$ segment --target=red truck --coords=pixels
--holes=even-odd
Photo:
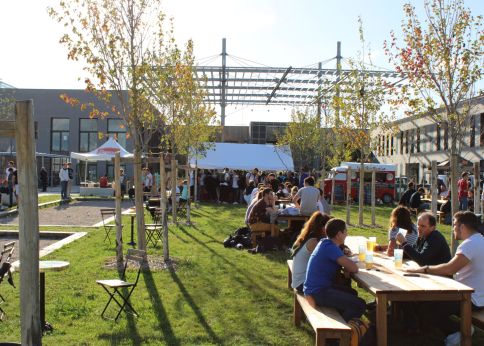
[[[371,190],[372,170],[376,169],[376,179],[375,190],[376,198],[388,204],[395,200],[395,181],[396,165],[390,164],[384,164],[364,163],[365,170],[364,187],[365,203],[370,203],[371,199]],[[356,162],[342,162],[340,166],[332,168],[324,182],[324,194],[326,198],[331,199],[333,178],[335,182],[334,195],[334,201],[341,202],[346,200],[347,184],[347,174],[348,168],[351,168],[351,197],[354,201],[358,201],[360,174],[359,176],[360,163]]]

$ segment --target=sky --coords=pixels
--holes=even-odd
[[[227,39],[228,66],[240,66],[240,59],[245,59],[247,64],[254,66],[264,65],[274,67],[304,67],[324,62],[323,68],[335,68],[335,60],[328,61],[336,56],[337,40],[342,42],[342,57],[353,58],[361,47],[358,36],[358,16],[362,17],[366,40],[371,48],[373,64],[384,69],[392,69],[383,53],[383,41],[389,38],[392,29],[398,34],[403,16],[402,5],[409,0],[206,0],[161,0],[163,12],[174,19],[176,40],[180,43],[193,38],[197,61],[213,64],[221,64],[222,38]],[[1,42],[0,65],[0,80],[19,88],[76,89],[85,87],[78,77],[83,76],[81,64],[67,60],[66,48],[58,43],[64,29],[48,16],[46,7],[58,4],[59,0],[1,0],[0,5],[0,28]],[[277,107],[268,108],[251,106],[245,107],[227,107],[226,125],[247,125],[249,121],[289,121],[290,110]],[[466,4],[475,15],[484,13],[484,0],[467,0]],[[422,9],[423,0],[412,0],[417,9]]]

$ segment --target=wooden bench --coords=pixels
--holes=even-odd
[[[437,215],[439,224],[444,224],[445,220],[446,213],[441,211],[437,211]]]
[[[305,296],[294,290],[293,320],[295,325],[299,328],[303,314],[312,327],[316,334],[315,345],[317,346],[326,344],[326,339],[335,339],[339,340],[341,346],[350,345],[351,335],[351,329],[344,320],[336,309],[325,307],[318,307],[308,301]],[[291,289],[292,277],[292,269],[293,261],[288,259],[288,288]]]
[[[473,312],[472,317],[472,324],[481,329],[484,330],[484,309],[482,309],[479,311]]]

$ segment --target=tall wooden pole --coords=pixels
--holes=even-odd
[[[474,190],[473,188],[474,196],[474,212],[475,214],[479,214],[481,213],[480,208],[480,193],[479,195],[480,189],[480,163],[476,161],[473,165],[474,181]]]
[[[160,154],[160,203],[162,213],[161,218],[162,216],[163,232],[163,256],[165,262],[169,261],[169,254],[168,233],[167,210],[166,185],[166,170],[165,166],[164,155],[162,151]]]
[[[38,197],[37,184],[37,172],[35,152],[35,142],[33,112],[33,101],[17,101],[16,106],[16,139],[18,176],[20,191],[20,199],[18,207],[19,215],[19,236],[21,269],[20,270],[20,301],[21,345],[42,345],[42,336],[40,319],[39,242]]]
[[[351,211],[350,213],[351,199],[351,181],[352,171],[350,167],[348,167],[347,174],[347,183],[346,202],[346,223],[349,224],[350,224],[350,217]],[[333,185],[334,183],[334,177],[333,179]]]
[[[176,193],[177,175],[176,171],[177,161],[173,158],[172,157],[171,164],[171,188],[172,194],[171,192],[172,208],[172,213],[173,223],[177,224],[177,208]]]
[[[438,197],[437,176],[437,162],[432,160],[431,165],[431,212],[435,215],[437,215],[437,202]]]
[[[376,170],[374,167],[372,170],[371,190],[371,218],[372,226],[375,226],[376,224],[375,206],[376,194]]]
[[[121,195],[120,172],[120,153],[118,150],[115,154],[114,162],[115,160],[115,210],[116,238],[116,255],[118,264],[123,264],[123,250],[122,231],[121,208]]]

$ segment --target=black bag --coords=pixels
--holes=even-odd
[[[229,235],[223,242],[224,247],[237,247],[238,244],[241,244],[243,248],[250,248],[251,246],[251,232],[249,228],[247,227],[242,227],[235,230],[233,235]]]

